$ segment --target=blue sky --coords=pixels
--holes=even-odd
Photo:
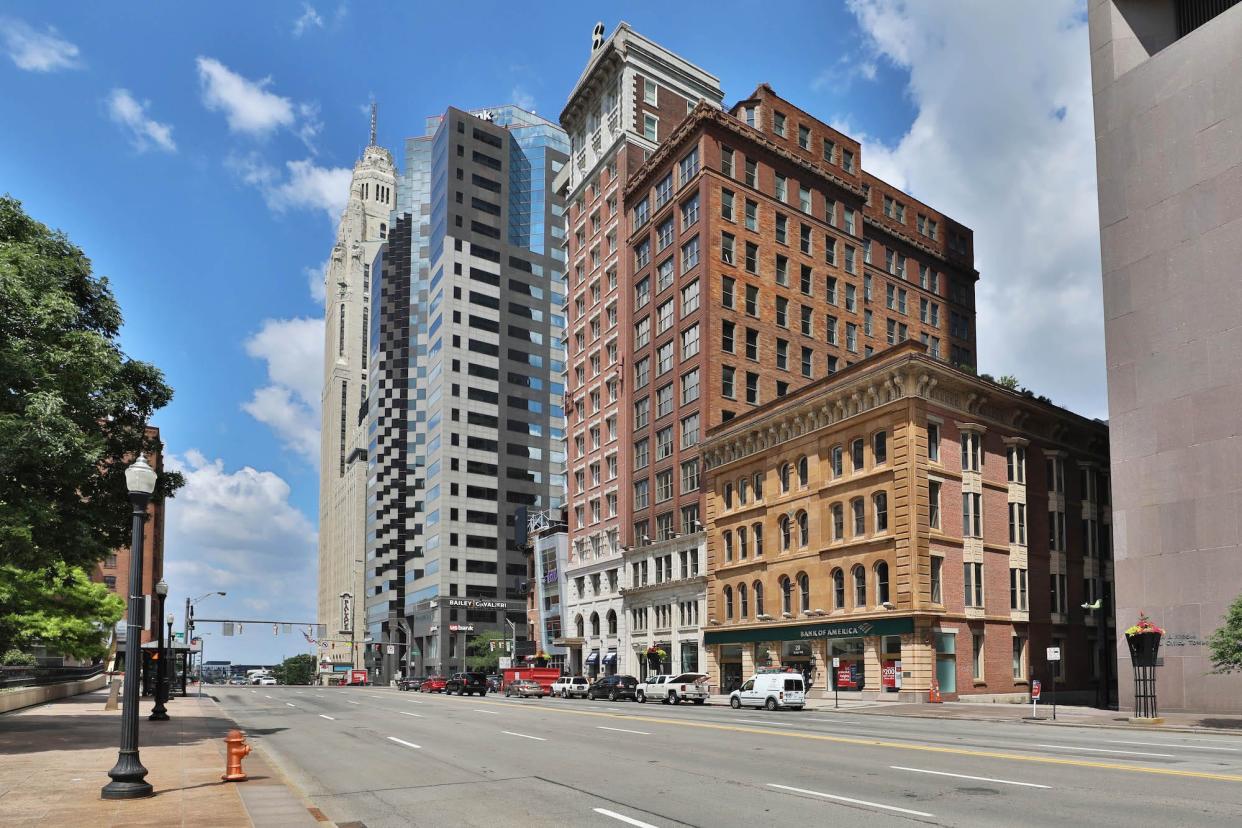
[[[367,140],[367,103],[380,102],[379,142],[393,149],[448,105],[475,107],[514,101],[555,119],[588,55],[592,25],[602,19],[610,32],[620,19],[719,76],[729,103],[766,81],[787,98],[864,140],[863,165],[975,228],[978,258],[981,370],[1015,374],[1034,389],[1091,416],[1105,416],[1088,53],[1081,1],[1061,0],[1022,11],[982,0],[953,4],[889,0],[781,3],[778,14],[755,15],[753,3],[472,3],[464,15],[460,3],[254,2],[104,4],[64,0],[56,4],[0,3],[0,189],[19,198],[34,217],[66,231],[111,281],[127,317],[122,341],[129,354],[159,364],[176,390],[174,403],[156,416],[175,464],[189,473],[191,487],[169,505],[168,576],[178,605],[187,591],[229,590],[214,606],[233,617],[313,618],[321,306],[310,287],[331,246],[350,168]],[[269,629],[208,646],[235,661],[300,652],[299,637],[273,637]]]

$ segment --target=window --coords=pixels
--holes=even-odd
[[[786,176],[780,173],[774,173],[775,187],[775,195],[777,199],[783,203],[788,203],[788,180]]]
[[[726,562],[732,562],[734,555],[734,551],[733,532],[726,530],[722,535],[722,543],[724,554],[724,558]]]
[[[1026,676],[1025,656],[1026,646],[1026,639],[1024,636],[1016,635],[1012,639],[1012,648],[1013,658],[1012,662],[1013,672],[1013,678],[1016,680],[1023,680]]]
[[[800,328],[803,335],[809,337],[813,337],[813,308],[809,305],[800,305]]]
[[[673,359],[673,343],[670,341],[660,346],[657,350],[657,376],[662,375],[672,369]]]
[[[809,462],[808,457],[804,455],[799,458],[797,465],[797,469],[800,487],[807,487],[809,480]]]
[[[930,556],[930,589],[931,593],[930,598],[932,603],[939,604],[943,604],[943,568],[944,558],[940,556]]]
[[[744,180],[747,185],[753,188],[757,188],[757,164],[755,160],[747,158],[745,162]]]
[[[929,480],[928,486],[929,502],[929,527],[936,529],[941,529],[941,494],[942,482],[935,480]]]
[[[787,576],[781,576],[778,583],[781,593],[781,601],[782,613],[787,614],[792,614],[792,583]]]
[[[972,671],[973,679],[977,681],[982,681],[984,677],[984,636],[982,632],[976,631],[972,631]]]
[[[876,604],[882,606],[890,602],[889,585],[889,571],[887,562],[882,561],[877,563],[875,567],[876,587]]]
[[[852,471],[857,472],[862,471],[864,466],[864,440],[861,438],[856,438],[851,444]]]
[[[733,192],[729,190],[721,190],[721,214],[724,219],[731,222],[735,220],[734,213],[734,204],[735,196]]]
[[[699,465],[697,459],[695,459],[681,463],[681,493],[685,493],[698,490],[700,485]]]
[[[940,463],[940,424],[929,421],[927,428],[928,454],[929,462]]]
[[[734,165],[734,149],[721,145],[721,169],[723,174],[729,177],[733,177],[735,168]]]
[[[745,332],[746,343],[745,350],[745,354],[747,359],[754,361],[758,361],[758,351],[759,333],[756,329],[747,328]]]
[[[776,216],[775,226],[774,230],[776,241],[783,245],[787,244],[788,238],[788,221],[787,216],[778,212]]]
[[[682,390],[681,397],[683,405],[690,403],[698,399],[699,395],[699,369],[695,368],[681,376]]]
[[[840,568],[836,568],[832,572],[831,576],[833,588],[833,608],[837,610],[845,609],[845,592],[844,573]]]
[[[744,224],[747,230],[757,233],[757,221],[758,203],[747,199],[745,203],[744,211]]]
[[[747,532],[745,527],[741,527],[737,530],[738,552],[739,561],[747,558]]]
[[[800,148],[810,150],[810,129],[803,125],[798,125],[798,141]]]
[[[1066,551],[1066,517],[1064,512],[1059,510],[1049,512],[1049,522],[1050,534],[1049,543],[1050,551],[1062,552]]]
[[[644,119],[643,134],[646,139],[652,141],[658,140],[658,118],[650,113],[644,113]]]
[[[849,352],[854,353],[858,353],[857,336],[857,324],[848,322],[846,324],[846,347]]]
[[[847,172],[853,173],[854,168],[854,155],[852,151],[843,149],[841,155],[841,167]]]
[[[673,219],[671,217],[659,225],[657,229],[657,252],[664,250],[672,243],[675,230]]]
[[[634,403],[634,426],[635,430],[641,429],[647,427],[650,410],[650,397],[644,397]]]
[[[1010,568],[1010,604],[1011,610],[1025,612],[1028,608],[1028,571],[1024,568]]]
[[[1010,445],[1007,450],[1007,465],[1008,481],[1015,483],[1025,483],[1025,472],[1026,452],[1024,446],[1016,445]]]
[[[799,535],[799,548],[806,548],[809,544],[809,514],[805,511],[799,511],[796,517],[798,525]]]
[[[644,357],[635,363],[635,388],[645,387],[649,380],[650,364],[650,357]]]
[[[643,95],[644,103],[652,105],[657,105],[658,86],[652,79],[644,79],[644,91]]]
[[[1051,456],[1046,459],[1048,488],[1050,493],[1065,493],[1064,465],[1064,459],[1058,456]]]
[[[788,515],[782,515],[778,522],[780,537],[780,546],[782,552],[787,552],[791,547],[792,540],[791,533],[791,522]]]
[[[866,534],[865,523],[865,503],[864,499],[860,497],[853,500],[851,503],[853,518],[853,537],[861,537]]]
[[[748,372],[746,376],[746,402],[753,404],[759,404],[759,374]]]
[[[722,323],[721,347],[723,351],[727,353],[735,353],[735,323],[725,320]]]
[[[763,553],[763,525],[759,523],[752,524],[752,532],[754,543],[754,553],[756,557],[761,557]]]
[[[758,274],[758,245],[747,241],[745,248],[745,255],[744,266],[746,271],[753,274]]]
[[[1009,507],[1009,543],[1019,545],[1026,545],[1026,503],[1010,502]]]
[[[886,438],[887,436],[885,431],[878,431],[873,436],[873,457],[875,465],[880,465],[886,463],[887,454],[886,453]]]
[[[655,193],[655,207],[658,211],[659,207],[668,202],[672,195],[672,174],[668,173],[656,184]]]
[[[854,608],[864,608],[867,604],[866,573],[862,565],[856,565],[853,569],[854,593]]]
[[[696,175],[699,170],[699,158],[698,149],[696,146],[680,160],[678,168],[679,174],[679,186],[683,186],[692,178]]]
[[[813,295],[813,283],[812,285],[813,273],[812,268],[804,264],[800,268],[800,292],[809,297]]]
[[[801,350],[801,372],[804,377],[811,378],[813,369],[813,350],[804,346]]]
[[[843,464],[844,448],[839,445],[832,447],[831,454],[831,467],[834,478],[842,476],[843,472]]]
[[[788,286],[789,282],[788,275],[788,264],[789,260],[786,256],[777,254],[775,261],[775,280],[778,285]]]
[[[847,282],[845,289],[845,307],[847,311],[853,312],[857,312],[856,286]]]
[[[689,448],[697,444],[699,440],[699,415],[697,412],[681,419],[681,447],[684,449]]]
[[[1050,573],[1050,605],[1052,614],[1066,615],[1068,602],[1067,591],[1067,579],[1064,573]]]
[[[887,508],[887,496],[886,492],[877,492],[872,495],[873,502],[875,533],[887,532],[888,517]]]
[[[726,620],[732,620],[734,616],[733,589],[729,586],[725,586],[723,590],[723,596]]]
[[[697,222],[699,215],[699,198],[697,192],[694,195],[681,204],[681,212],[682,230],[684,231]]]
[[[965,562],[964,567],[964,606],[982,608],[984,604],[983,566],[982,562]]]
[[[746,584],[742,583],[737,586],[736,593],[738,597],[739,618],[746,618],[748,615],[748,601]]]
[[[682,306],[682,316],[684,317],[696,311],[699,305],[699,283],[697,279],[681,288]]]
[[[974,432],[962,432],[961,437],[961,454],[962,470],[979,472],[982,464],[981,434]]]
[[[656,502],[659,503],[669,500],[673,496],[672,469],[656,473]]]
[[[729,277],[722,277],[722,306],[731,309],[735,307],[735,287],[736,283],[734,279]]]
[[[833,529],[833,540],[844,540],[844,508],[842,503],[834,503],[831,507],[831,513]]]
[[[776,341],[776,364],[778,369],[783,370],[788,370],[788,341],[778,338]]]
[[[779,477],[782,494],[790,492],[790,483],[791,467],[789,463],[783,463],[779,469]]]
[[[765,614],[763,600],[763,587],[761,582],[756,580],[752,586],[752,591],[755,607],[756,616],[761,616]]]
[[[962,499],[963,529],[963,537],[982,537],[981,524],[981,493],[973,492],[963,492]]]
[[[656,395],[656,418],[658,419],[668,415],[672,411],[673,403],[673,393],[672,384],[670,383],[657,390]]]
[[[781,327],[788,328],[788,299],[778,295],[776,298],[775,310],[776,324]]]
[[[835,143],[826,138],[823,141],[823,159],[825,162],[832,163],[834,162],[834,157]]]
[[[786,131],[786,116],[782,113],[778,112],[774,112],[773,117],[773,130],[776,135],[783,137],[785,137]]]
[[[721,383],[721,395],[727,398],[735,399],[735,369],[731,366],[722,366]]]
[[[753,478],[753,484],[754,498],[755,502],[761,501],[763,496],[763,472],[756,472]]]
[[[634,325],[634,347],[636,350],[642,348],[648,344],[650,340],[650,317],[645,317]]]

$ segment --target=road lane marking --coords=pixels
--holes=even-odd
[[[360,703],[355,701],[349,700],[347,700],[347,703],[354,705],[360,705]]]
[[[1217,746],[1211,746],[1187,743],[1183,744],[1165,743],[1155,743],[1114,740],[1108,740],[1107,743],[1145,746],[1154,746],[1176,748],[1225,751],[1236,752],[1242,749],[1238,748]]]
[[[286,702],[286,706],[293,707],[297,707],[294,704]]]
[[[419,745],[394,737],[388,736],[389,740],[407,747],[415,749],[422,749]]]
[[[532,736],[524,734],[508,731],[501,731],[502,733],[513,736],[534,740],[543,741],[547,741],[547,739],[540,737]]]
[[[422,718],[424,715],[420,714],[407,711],[398,711],[403,715],[407,715],[409,716]]]
[[[477,709],[471,709],[477,712],[484,713],[490,715],[500,715],[500,713],[496,711],[484,710],[475,708]]]
[[[324,714],[319,714],[320,717],[328,720],[335,721],[335,718],[331,716]]]
[[[601,729],[610,731],[628,733],[639,735],[652,735],[648,732],[603,726],[597,726],[597,729]]]
[[[1129,755],[1136,755],[1167,758],[1177,758],[1172,754],[1134,751],[1103,749],[1066,745],[1036,744],[1035,747],[1040,747],[1076,751],[1084,751],[1102,753]]]
[[[265,695],[265,698],[270,699],[274,698],[270,695]]]
[[[858,746],[943,754],[1072,767],[1090,768],[1142,774],[1242,783],[1242,775],[1217,773],[1092,760],[1091,759],[1015,753],[998,750],[987,750],[896,741],[862,735],[841,735],[800,731],[767,730],[757,727],[715,723],[688,719],[665,718],[637,713],[628,715],[579,709],[562,705],[536,704],[524,705],[527,710],[548,711],[571,715],[613,718],[631,722],[646,722],[684,727],[817,741]],[[475,703],[500,705],[504,702],[482,701]]]
[[[594,813],[595,812],[640,828],[656,828],[656,826],[603,808],[593,808]]]
[[[1050,789],[1051,786],[1033,783],[953,773],[900,766],[890,766],[891,769],[965,779],[1044,789]]]
[[[814,796],[847,803],[918,816],[934,818],[934,814],[877,803],[831,794],[793,787],[768,782],[768,787]]]

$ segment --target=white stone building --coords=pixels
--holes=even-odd
[[[625,586],[622,591],[626,634],[623,648],[625,652],[621,671],[642,678],[651,673],[677,673],[703,670],[701,623],[705,623],[706,597],[706,549],[704,532],[698,532],[662,542],[630,548],[625,553]]]

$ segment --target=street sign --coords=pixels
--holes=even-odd
[[[512,669],[512,657],[507,656],[503,656],[498,659],[498,667],[501,669]]]
[[[392,655],[396,653],[396,647],[392,644],[388,644],[386,647],[386,654]]]
[[[1048,647],[1046,653],[1046,657],[1048,661],[1052,662],[1061,660],[1061,656],[1060,647]]]
[[[837,668],[840,666],[840,657],[832,657],[832,667]]]

